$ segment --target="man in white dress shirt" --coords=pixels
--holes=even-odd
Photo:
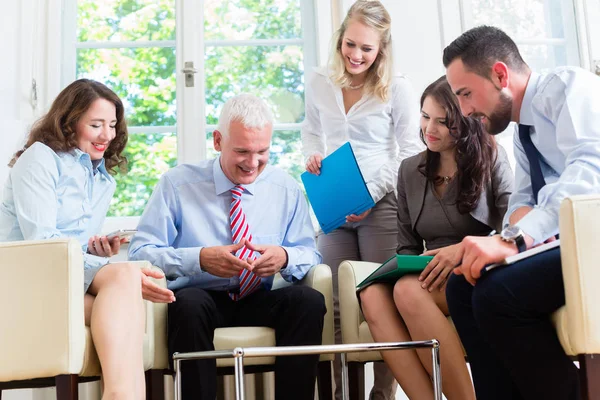
[[[543,75],[532,72],[522,58],[514,42],[502,31],[494,27],[482,26],[467,31],[445,49],[443,59],[449,84],[459,100],[463,114],[482,119],[490,134],[499,134],[513,121],[519,124],[514,140],[516,161],[516,189],[512,194],[501,234],[491,237],[466,237],[462,243],[462,251],[457,256],[455,273],[448,282],[447,298],[451,315],[468,355],[478,399],[580,399],[577,369],[562,348],[549,316],[565,303],[559,247],[526,259],[504,268],[497,268],[482,275],[485,266],[545,242],[554,240],[559,231],[559,207],[564,197],[600,192],[600,78],[580,68],[562,67]]]

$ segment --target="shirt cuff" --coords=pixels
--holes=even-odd
[[[559,233],[558,212],[544,208],[538,207],[536,207],[524,216],[516,225],[526,234],[530,236],[534,239],[533,246],[542,243],[549,238]]]
[[[206,272],[201,269],[200,264],[200,253],[203,247],[193,247],[191,248],[183,248],[178,250],[181,258],[181,262],[184,270],[191,275],[195,275]]]
[[[279,270],[283,278],[292,277],[292,280],[286,279],[288,281],[293,281],[300,280],[304,277],[305,273],[297,268],[298,261],[301,251],[293,247],[280,246],[287,252],[288,261],[285,269]]]

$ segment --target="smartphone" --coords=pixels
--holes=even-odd
[[[126,239],[130,240],[131,238],[137,231],[136,229],[121,229],[110,233],[106,235],[107,239],[111,240],[115,237],[119,237],[121,239]]]

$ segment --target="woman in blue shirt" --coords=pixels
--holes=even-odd
[[[145,317],[142,298],[153,301],[170,302],[174,300],[172,292],[160,288],[149,280],[148,276],[160,278],[160,274],[140,269],[129,263],[110,263],[108,258],[119,251],[120,240],[98,236],[116,186],[113,175],[118,170],[125,171],[126,159],[121,154],[127,143],[127,130],[122,102],[117,95],[103,84],[82,78],[72,83],[57,96],[48,113],[33,126],[23,150],[17,152],[9,164],[12,168],[4,190],[4,197],[0,209],[0,241],[31,240],[72,237],[80,241],[84,255],[85,322],[90,328],[103,371],[104,393],[109,397],[144,397],[143,344]]]

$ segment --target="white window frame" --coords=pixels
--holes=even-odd
[[[326,53],[323,46],[317,48],[317,31],[326,32],[331,30],[331,20],[326,17],[331,14],[331,3],[316,0],[310,1],[300,0],[302,28],[302,39],[226,40],[204,40],[204,24],[194,17],[203,14],[203,1],[195,0],[175,0],[176,28],[176,41],[143,41],[121,42],[108,41],[96,42],[76,42],[77,20],[77,0],[62,0],[62,23],[59,29],[62,40],[60,62],[61,68],[54,95],[76,78],[76,55],[78,49],[157,47],[174,47],[176,51],[176,95],[177,107],[176,126],[132,126],[127,128],[130,133],[154,133],[177,132],[177,163],[195,163],[206,158],[207,154],[206,132],[214,130],[215,126],[206,124],[205,109],[205,89],[204,58],[205,48],[209,46],[265,46],[298,45],[303,47],[304,72],[308,73],[321,62]],[[108,217],[102,232],[135,227],[140,217]],[[194,87],[186,87],[183,70],[184,62],[192,61],[196,70]],[[300,130],[301,123],[275,123],[273,128],[275,132],[285,130]],[[27,0],[36,1],[61,2],[61,0]],[[330,44],[328,39],[325,44]]]

